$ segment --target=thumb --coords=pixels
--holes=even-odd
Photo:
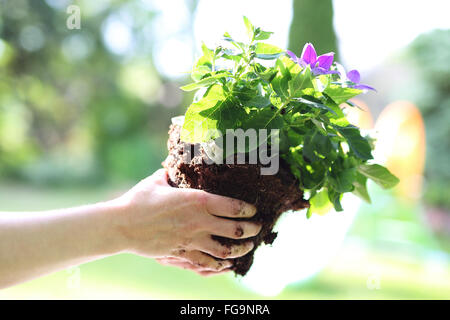
[[[168,186],[168,174],[166,169],[162,168],[152,174],[149,178],[155,182],[161,185]]]

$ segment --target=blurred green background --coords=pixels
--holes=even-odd
[[[158,169],[166,154],[167,132],[171,117],[184,113],[193,96],[182,92],[177,87],[189,81],[187,73],[201,39],[197,39],[207,5],[205,1],[187,0],[172,1],[132,0],[128,1],[0,0],[0,210],[40,210],[84,204],[111,198]],[[289,299],[342,298],[425,298],[450,298],[450,160],[450,94],[450,30],[442,29],[422,33],[379,64],[367,68],[369,76],[362,79],[379,89],[378,97],[363,98],[376,116],[388,102],[401,99],[416,103],[424,118],[427,138],[424,194],[418,202],[408,202],[374,188],[374,204],[361,206],[339,251],[331,257],[326,267],[307,279],[287,286],[276,298]],[[37,298],[262,298],[229,275],[205,279],[185,271],[161,266],[150,260],[130,255],[118,255],[38,279],[0,292],[0,299]],[[345,33],[333,13],[343,11],[338,1],[286,0],[272,19],[259,18],[266,29],[285,23],[287,42],[283,45],[300,54],[304,42],[313,42],[319,53],[334,51],[347,62]],[[241,13],[238,1],[230,1],[228,5],[237,16],[247,15],[259,25],[257,13],[274,11],[273,3],[250,1]],[[67,9],[73,3],[81,9],[81,29],[67,28]],[[388,79],[391,71],[396,74],[395,81]],[[410,2],[409,6],[419,6],[419,2]],[[74,278],[80,285],[70,285]],[[210,1],[212,7],[220,2]]]

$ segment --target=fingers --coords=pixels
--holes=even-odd
[[[196,266],[190,262],[179,258],[168,257],[166,258],[155,259],[161,264],[167,266],[172,266],[184,269],[193,271],[202,276],[209,277],[207,276],[218,275],[223,274],[231,271],[230,267],[219,271],[212,271]]]
[[[206,208],[209,213],[213,215],[226,217],[239,218],[250,218],[256,214],[256,207],[243,201],[231,198],[208,193],[204,193],[206,194]]]
[[[201,268],[196,266],[190,262],[189,261],[178,258],[168,257],[169,258],[156,259],[160,264],[168,266],[173,266],[178,267],[184,269],[202,271],[208,271],[207,269]]]
[[[176,258],[163,258],[159,259],[155,259],[161,264],[167,266],[173,266],[178,267],[184,269],[194,269],[194,264],[193,266],[190,262]]]
[[[208,225],[208,229],[207,231],[214,235],[235,239],[241,239],[253,237],[257,235],[261,231],[262,225],[253,222],[239,221],[234,221],[220,218],[216,217],[212,217],[211,221]]]
[[[180,250],[174,254],[176,258],[177,257],[185,260],[193,264],[193,265],[206,271],[221,271],[228,268],[232,267],[232,262],[228,260],[217,260],[210,256],[204,253],[197,250],[188,251],[184,250]]]
[[[206,277],[227,273],[231,271],[231,269],[224,269],[224,270],[216,272],[214,271],[194,271],[196,272],[200,275]]]
[[[228,259],[235,258],[243,256],[252,250],[254,246],[254,243],[250,241],[241,244],[235,245],[222,245],[217,241],[212,239],[209,234],[197,238],[192,242],[191,246],[196,249],[218,258],[223,259]]]

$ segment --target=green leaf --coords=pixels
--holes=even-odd
[[[203,54],[203,56],[207,61],[212,62],[214,58],[214,51],[209,49],[203,41],[201,47]]]
[[[328,136],[326,135],[320,134],[316,134],[312,142],[315,146],[318,153],[326,157],[330,152],[332,149],[332,145],[330,140]]]
[[[325,110],[335,115],[337,115],[335,111],[329,107],[319,102],[318,103],[316,98],[315,100],[313,97],[304,96],[303,98],[296,98],[295,100],[304,104],[308,105],[308,106],[320,109]]]
[[[330,201],[333,205],[336,211],[343,211],[343,209],[341,203],[340,204],[341,195],[340,193],[335,191],[331,189],[329,189],[328,192],[328,197]]]
[[[302,91],[307,88],[311,88],[313,87],[310,69],[306,68],[301,72],[297,73],[289,82],[289,86],[290,96],[293,97],[299,97],[304,94],[303,93]]]
[[[303,149],[302,154],[310,161],[318,161],[327,156],[331,150],[332,147],[330,139],[325,135],[321,134],[319,130],[313,131],[307,134],[303,137],[304,141],[303,142]],[[315,154],[322,155],[322,158]]]
[[[233,39],[229,33],[227,32],[226,32],[223,34],[224,40],[230,41],[233,41]]]
[[[361,164],[358,168],[358,172],[359,172],[366,177],[372,180],[377,184],[383,188],[388,189],[392,188],[399,183],[399,179],[395,176],[386,168],[380,165],[376,164]]]
[[[260,30],[256,35],[255,38],[255,40],[266,40],[270,38],[270,37],[273,33],[274,32],[269,32]]]
[[[233,97],[238,98],[241,104],[244,106],[261,108],[270,105],[270,96],[265,96],[262,90],[260,85],[253,87],[249,85],[247,81],[241,81],[236,84],[233,89],[232,92]]]
[[[245,102],[249,101],[250,100],[255,96],[259,94],[259,91],[257,87],[252,87],[247,84],[247,83],[243,82],[242,83],[238,83],[238,85],[235,85],[232,91],[232,96],[237,97],[240,101]]]
[[[320,132],[324,135],[328,134],[327,133],[324,127],[323,122],[322,122],[317,119],[312,118],[311,121],[316,127],[319,131]]]
[[[289,66],[284,63],[282,59],[277,59],[277,62],[276,60],[275,65],[280,74],[280,76],[285,77],[289,80],[291,79],[291,74],[289,70]]]
[[[338,85],[331,84],[331,85],[327,87],[324,91],[335,103],[339,105],[339,104],[343,103],[352,98],[362,93],[363,92],[362,90],[346,87],[345,88]]]
[[[225,50],[221,57],[225,59],[234,61],[235,62],[239,63],[243,58],[241,53],[231,52],[231,50]]]
[[[326,87],[328,87],[330,80],[330,78],[326,75],[321,75],[317,77],[316,76],[313,82],[314,88],[315,90],[319,92],[323,92]]]
[[[319,161],[320,159],[315,153],[316,147],[315,149],[314,137],[318,135],[317,130],[313,132],[308,134],[304,136],[303,146],[302,153],[305,158],[310,162],[315,161]]]
[[[270,107],[268,108],[263,108],[252,110],[249,115],[247,119],[243,119],[243,120],[239,127],[245,131],[249,129],[253,129],[257,131],[260,129],[265,129],[269,130],[274,129],[281,129],[284,125],[284,121],[281,115],[273,112]],[[270,130],[265,140],[261,140],[258,134],[257,135],[257,147],[263,143],[269,139]],[[246,147],[245,153],[251,150],[246,144]]]
[[[216,75],[204,78],[197,82],[192,83],[181,87],[182,91],[190,91],[198,89],[198,88],[210,86],[218,81],[218,79],[230,76],[228,73],[218,73]]]
[[[328,212],[331,208],[333,204],[329,201],[327,189],[324,188],[319,192],[309,199],[310,207],[309,207],[306,215],[310,217],[312,213],[320,214],[324,214]]]
[[[212,50],[208,49],[204,43],[202,43],[202,50],[203,54],[196,62],[192,70],[191,75],[192,80],[196,82],[200,81],[207,74],[212,72],[212,66],[214,58],[214,54]]]
[[[279,73],[272,79],[271,83],[273,90],[283,99],[289,99],[288,82],[288,78],[283,76]]]
[[[246,16],[243,17],[244,22],[247,32],[247,34],[250,40],[253,40],[254,38],[254,33],[255,29],[254,27]]]
[[[293,75],[294,76],[301,72],[303,70],[301,66],[293,61],[291,58],[285,55],[282,55],[277,61],[277,66],[281,64],[282,65],[289,71],[289,73]]]
[[[266,107],[253,111],[248,119],[247,119],[241,124],[244,129],[254,128],[252,129],[281,129],[284,125],[284,121],[282,116],[278,112],[274,112],[270,107]]]
[[[252,107],[256,107],[261,108],[269,106],[271,103],[270,98],[266,96],[258,95],[251,98],[251,99],[245,102],[245,105]]]
[[[223,36],[225,41],[227,41],[231,43],[238,49],[244,51],[245,47],[245,44],[241,42],[237,41],[234,40],[228,32],[225,32]]]
[[[354,190],[353,182],[355,181],[356,177],[356,168],[348,168],[350,169],[339,170],[335,170],[331,172],[328,178],[329,181],[334,190],[340,193],[350,192]]]
[[[350,124],[343,114],[342,115],[341,117],[339,113],[338,113],[337,117],[336,117],[330,119],[330,123],[331,123],[338,126],[343,127],[348,127]],[[339,107],[338,109],[340,110],[332,109],[336,112],[338,112],[342,113],[341,109]]]
[[[243,116],[244,111],[236,106],[226,95],[221,85],[213,85],[207,92],[201,100],[190,105],[185,115],[185,119],[181,134],[181,141],[192,143],[205,142],[214,139],[222,135],[226,129],[231,129],[235,128],[238,119]]]
[[[307,165],[301,161],[299,164],[301,165],[300,169],[301,173],[301,183],[305,189],[309,189],[313,190],[321,187],[326,177],[326,166],[324,162],[320,161],[315,161]]]
[[[367,189],[367,178],[359,172],[357,172],[356,175],[356,179],[353,183],[353,184],[355,188],[353,191],[353,195],[354,194],[365,201],[371,204],[371,200]]]
[[[359,129],[356,127],[351,125],[344,127],[333,125],[334,128],[346,139],[348,144],[350,148],[360,159],[365,160],[374,159],[371,153],[372,149],[369,143],[365,138],[361,136]]]
[[[350,124],[345,117],[345,115],[341,108],[324,92],[322,92],[322,95],[325,100],[324,104],[334,111],[335,114],[334,114],[330,116],[330,121],[335,124],[344,127]]]
[[[280,48],[276,46],[272,45],[266,43],[258,42],[255,49],[256,57],[260,59],[269,60],[276,59],[282,55],[284,51]]]
[[[203,77],[209,73],[211,73],[211,69],[210,65],[209,67],[205,65],[199,65],[192,70],[191,75],[192,80],[196,82],[200,81]]]
[[[273,80],[277,73],[277,71],[272,69],[268,69],[263,72],[259,74],[259,76],[263,81],[267,82],[271,82]]]

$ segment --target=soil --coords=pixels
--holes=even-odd
[[[255,221],[262,224],[262,231],[255,237],[251,238],[255,245],[254,249],[243,257],[233,259],[233,271],[239,275],[245,275],[252,266],[255,249],[263,243],[272,244],[277,235],[273,230],[274,225],[282,213],[289,210],[299,210],[309,206],[308,202],[303,199],[303,193],[299,188],[299,183],[291,173],[288,166],[280,158],[280,169],[276,175],[260,175],[261,164],[207,164],[205,160],[207,156],[202,148],[198,145],[199,151],[188,163],[182,155],[186,152],[194,153],[194,145],[180,141],[180,126],[172,125],[169,132],[168,148],[169,154],[163,165],[168,170],[169,182],[173,187],[200,189],[212,193],[242,200],[254,204],[257,208],[257,214],[246,221]],[[214,239],[227,246],[249,240],[238,240],[219,237],[212,235]]]

